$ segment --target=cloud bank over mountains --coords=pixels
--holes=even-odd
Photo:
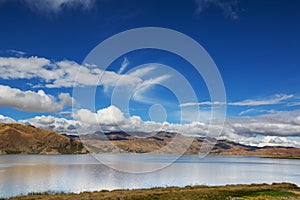
[[[32,125],[46,129],[51,129],[62,133],[73,134],[82,134],[93,133],[97,131],[118,131],[135,132],[139,131],[142,132],[163,131],[176,132],[192,136],[206,136],[209,128],[213,128],[209,124],[197,122],[186,124],[174,124],[166,122],[162,123],[150,121],[144,121],[138,116],[132,116],[128,118],[124,118],[124,113],[115,106],[111,106],[103,109],[100,109],[95,113],[85,109],[79,110],[73,115],[74,119],[73,120],[69,120],[52,116],[37,116],[33,118],[18,121],[6,116],[0,115],[0,122],[11,123],[15,122]],[[220,136],[216,137],[219,139],[226,139],[247,145],[260,146],[293,146],[300,147],[300,111],[287,111],[285,112],[281,112],[249,118],[231,118],[226,120],[223,130]],[[279,119],[278,115],[286,115],[285,119]]]

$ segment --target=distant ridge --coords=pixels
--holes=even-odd
[[[191,144],[187,149],[179,142],[190,138],[178,133],[160,131],[151,133],[137,132],[128,133],[122,132],[109,132],[105,133],[99,132],[92,134],[81,135],[81,137],[70,135],[61,134],[54,131],[41,129],[30,125],[14,124],[8,124],[0,123],[0,154],[73,154],[96,153],[152,153],[163,148],[167,149],[163,152],[167,154],[177,154],[184,151],[184,154],[198,154],[201,146],[206,139],[202,137],[196,137],[191,140]],[[300,148],[286,147],[271,147],[267,146],[263,147],[259,147],[249,146],[226,140],[218,140],[209,154],[214,155],[236,155],[255,156],[277,158],[291,158],[300,159]],[[180,139],[171,145],[175,136]]]
[[[151,153],[166,146],[171,146],[164,151],[169,154],[176,154],[179,152],[184,152],[184,147],[180,143],[168,145],[176,135],[180,141],[188,139],[188,137],[178,133],[160,131],[156,133],[139,133],[135,132],[133,133],[115,132],[105,133],[97,132],[93,134],[83,135],[81,137],[89,151],[96,153],[122,153],[126,152],[133,153]],[[250,146],[241,144],[227,140],[218,140],[209,154],[214,155],[243,155],[279,158],[300,158],[300,148],[286,147],[277,146],[275,147],[270,146],[260,147]],[[208,138],[199,137],[195,137],[185,152],[185,154],[198,154],[203,143]]]

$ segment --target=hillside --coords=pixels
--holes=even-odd
[[[53,131],[36,128],[32,126],[28,126],[19,124],[6,124],[0,123],[0,154],[64,154],[83,153],[87,152],[80,140],[76,139],[57,133]]]
[[[184,151],[185,147],[181,142],[185,140],[189,140],[189,138],[178,133],[162,132],[145,134],[147,133],[132,133],[128,134],[123,132],[118,132],[104,133],[98,132],[94,134],[84,135],[81,137],[89,151],[96,153],[116,153],[120,152],[141,153],[150,153],[158,150],[166,146],[164,152],[170,154],[176,154]],[[300,148],[284,147],[276,146],[278,147],[257,147],[244,145],[226,140],[218,140],[210,153],[213,155],[253,155],[265,157],[286,158],[300,158]],[[201,137],[197,137],[192,140],[190,145],[185,152],[185,154],[198,154],[201,146],[206,139]],[[174,143],[173,139],[176,135],[178,137],[178,141]]]
[[[18,124],[6,124],[0,123],[0,154],[78,154],[91,152],[92,153],[155,153],[178,154],[185,152],[185,154],[198,154],[201,146],[206,139],[199,137],[193,139],[178,133],[165,132],[149,133],[135,132],[131,133],[119,132],[113,132],[107,133],[97,132],[93,134],[81,135],[81,137],[64,135],[50,130],[45,130],[30,126]],[[252,155],[264,157],[287,158],[300,158],[300,148],[284,147],[256,147],[239,144],[228,140],[218,140],[209,154],[216,155]],[[181,143],[184,141],[190,141],[191,145],[187,147]],[[154,152],[163,149],[163,152]],[[178,140],[173,140],[175,136]]]

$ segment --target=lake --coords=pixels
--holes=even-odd
[[[100,155],[96,161],[92,155],[0,155],[0,198],[4,198],[21,195],[25,195],[31,192],[68,192],[97,191],[105,189],[110,190],[119,189],[143,188],[173,186],[198,185],[214,185],[259,183],[288,182],[294,183],[300,186],[300,160],[274,159],[254,157],[236,156],[210,156],[200,159],[196,156],[182,156],[175,162],[169,166],[153,172],[143,173],[127,173],[116,170],[99,163],[99,160],[104,160],[113,163],[116,168],[128,167],[132,169],[143,169],[148,166],[153,166],[158,168],[173,160],[177,156],[165,155]]]

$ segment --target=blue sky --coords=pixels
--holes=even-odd
[[[71,80],[63,80],[66,76],[73,77],[71,71],[77,71],[81,65],[88,69],[87,78],[81,83],[86,87],[95,86],[87,81],[96,74],[93,67],[82,65],[89,52],[104,40],[120,32],[135,28],[146,27],[161,27],[176,30],[192,38],[202,45],[217,65],[225,85],[227,101],[227,117],[231,128],[241,132],[225,133],[229,139],[232,134],[245,136],[245,142],[250,136],[289,138],[292,143],[300,134],[300,80],[299,76],[300,72],[300,23],[299,2],[295,0],[252,1],[192,0],[179,1],[171,0],[160,1],[156,0],[130,0],[126,1],[112,0],[85,1],[75,0],[34,1],[2,0],[0,4],[0,74],[0,113],[3,121],[10,119],[25,123],[31,123],[42,127],[56,127],[55,130],[65,130],[61,125],[53,124],[49,122],[65,119],[69,123],[84,123],[95,125],[93,121],[86,119],[98,112],[100,119],[113,109],[121,115],[117,121],[130,120],[132,116],[141,117],[134,123],[162,123],[166,121],[171,124],[183,123],[187,124],[197,121],[204,124],[210,115],[210,97],[204,81],[187,61],[172,53],[159,50],[147,49],[140,50],[121,55],[106,70],[117,76],[120,68],[124,67],[120,74],[136,74],[137,67],[148,68],[155,64],[152,71],[134,78],[133,83],[146,84],[151,79],[160,78],[157,84],[167,80],[162,73],[162,65],[170,66],[186,77],[196,93],[197,101],[187,98],[180,107],[175,95],[166,88],[155,84],[145,88],[131,97],[129,112],[118,107],[111,107],[112,87],[110,81],[96,85],[95,107],[82,103],[80,98],[84,99],[84,95],[73,98]],[[200,109],[200,121],[191,115],[181,122],[180,109],[198,105]],[[254,124],[248,121],[262,121],[272,129],[265,129],[259,124],[253,128]],[[235,125],[241,123],[245,126],[243,130],[237,129]],[[47,117],[47,126],[40,122]],[[111,128],[111,123],[102,124]],[[279,131],[288,128],[291,132]],[[107,75],[109,80],[113,80],[112,76]],[[170,78],[176,82],[176,76]],[[72,111],[72,103],[76,102]],[[25,98],[15,98],[20,95]],[[68,74],[63,76],[58,73]],[[278,132],[272,130],[278,128]]]

